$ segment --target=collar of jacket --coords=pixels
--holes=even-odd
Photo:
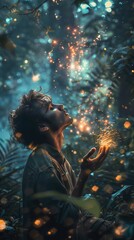
[[[59,164],[64,164],[65,160],[65,158],[62,152],[60,152],[55,148],[52,146],[48,144],[42,144],[38,146],[37,149],[41,148],[46,150],[49,154],[51,156],[59,162]]]

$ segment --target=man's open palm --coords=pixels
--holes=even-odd
[[[83,157],[81,166],[81,170],[86,172],[89,173],[87,172],[92,172],[99,168],[105,159],[108,153],[109,149],[108,147],[107,149],[104,145],[104,147],[100,147],[97,155],[95,158],[91,158],[91,157],[96,150],[96,148],[93,148]]]

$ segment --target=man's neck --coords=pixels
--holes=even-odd
[[[46,143],[47,143],[53,147],[57,149],[57,151],[59,151],[60,152],[62,147],[64,136],[63,131],[61,131],[59,132],[51,133],[47,139]]]
[[[58,151],[60,152],[61,150],[64,138],[64,136],[63,131],[60,132],[55,134],[54,139],[55,146]]]

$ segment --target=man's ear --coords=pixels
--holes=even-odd
[[[39,126],[40,133],[41,131],[42,133],[45,132],[49,131],[49,127],[42,125],[43,126]]]

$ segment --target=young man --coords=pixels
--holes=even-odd
[[[100,148],[96,158],[90,158],[97,149],[93,148],[82,158],[81,169],[77,181],[73,170],[69,163],[64,156],[61,151],[64,136],[63,133],[64,129],[71,124],[73,120],[70,116],[64,109],[63,105],[53,103],[51,97],[47,96],[40,92],[31,90],[28,94],[23,96],[19,107],[11,113],[10,119],[15,138],[21,143],[28,147],[33,149],[33,151],[29,157],[24,170],[22,187],[23,195],[23,214],[24,240],[44,240],[49,239],[58,240],[77,239],[81,240],[88,239],[112,239],[109,234],[112,227],[110,223],[101,219],[97,219],[89,214],[86,217],[85,213],[72,203],[58,198],[53,192],[52,196],[44,195],[49,191],[55,192],[69,196],[77,197],[81,197],[84,186],[91,172],[94,171],[100,167],[107,155],[108,151],[107,147]]]

